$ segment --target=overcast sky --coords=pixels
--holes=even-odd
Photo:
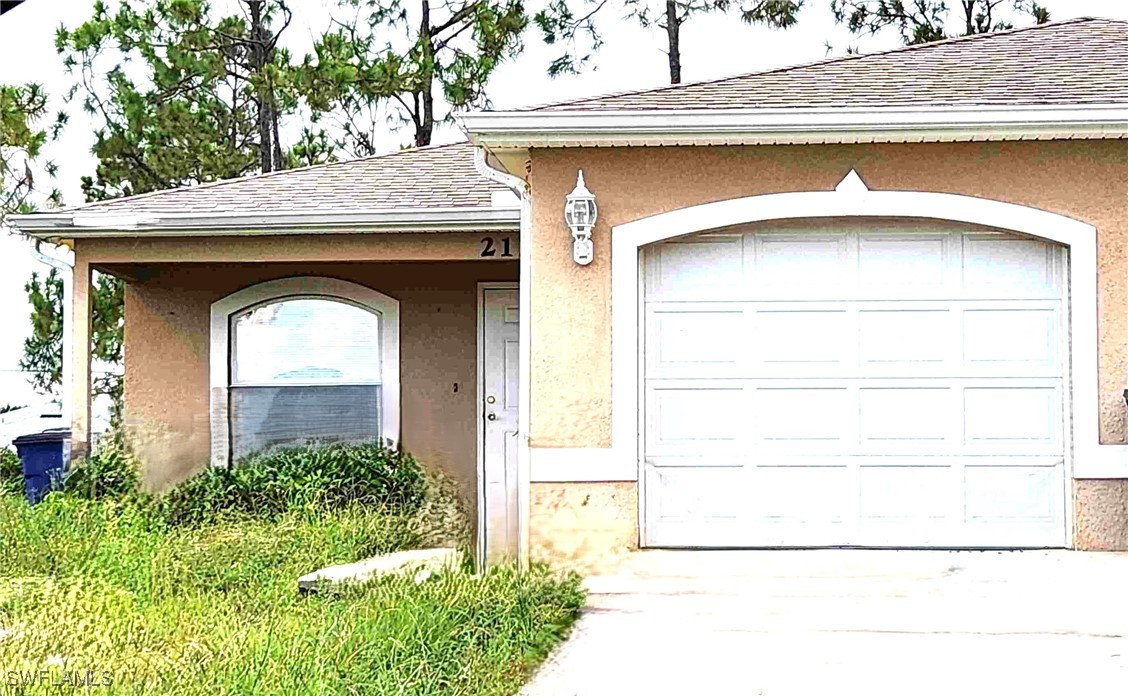
[[[749,27],[727,16],[696,17],[682,27],[683,80],[692,81],[781,67],[843,54],[851,44],[867,52],[899,46],[896,32],[855,41],[832,20],[828,0],[807,0],[796,27],[786,31]],[[503,109],[601,93],[666,85],[668,74],[663,34],[617,18],[607,7],[601,23],[606,44],[596,57],[597,69],[582,75],[548,79],[544,68],[560,49],[543,45],[534,31],[527,34],[525,54],[497,70],[487,90],[495,108]],[[73,27],[88,17],[93,0],[27,0],[21,7],[0,17],[0,83],[41,82],[51,94],[61,95],[73,84],[54,49],[54,33],[61,22]],[[27,324],[28,311],[22,285],[37,266],[21,240],[0,237],[0,359],[0,405],[30,398],[16,369]],[[80,177],[93,173],[90,125],[76,101],[67,106],[72,118],[64,137],[48,153],[60,167],[59,185],[69,206],[81,203]],[[326,29],[332,0],[290,0],[297,14],[293,25],[286,31],[284,42],[298,58],[309,50],[314,36]],[[1128,3],[1124,0],[1044,0],[1055,19],[1095,16],[1128,19]],[[390,132],[381,144],[390,152],[410,142],[410,131]],[[436,143],[462,139],[454,127],[445,127],[436,133]],[[236,0],[212,0],[219,10],[234,9]],[[541,0],[526,0],[532,12],[546,4]]]

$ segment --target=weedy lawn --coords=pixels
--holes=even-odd
[[[427,531],[418,514],[351,506],[330,509],[310,504],[264,518],[220,511],[208,524],[174,525],[149,502],[127,498],[92,500],[55,493],[33,508],[16,496],[0,494],[0,693],[60,693],[46,684],[30,688],[16,686],[26,673],[46,669],[55,683],[89,673],[113,683],[85,693],[126,694],[515,694],[534,666],[565,636],[584,601],[578,578],[538,568],[524,574],[502,567],[476,577],[468,573],[445,573],[418,584],[411,578],[388,579],[333,594],[298,595],[295,578],[316,568],[424,544]]]

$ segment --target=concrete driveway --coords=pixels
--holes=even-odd
[[[589,577],[589,606],[569,641],[551,658],[522,693],[526,696],[669,694],[700,696],[711,694],[815,695],[863,694],[867,696],[978,695],[1128,696],[1128,555],[1069,552],[969,552],[822,550],[818,551],[650,551],[634,554],[612,575]]]

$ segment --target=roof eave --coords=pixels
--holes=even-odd
[[[464,127],[473,143],[499,149],[513,148],[653,145],[796,144],[1053,139],[1099,139],[1128,137],[1128,103],[1056,106],[909,106],[722,109],[533,111],[479,112],[463,115]]]
[[[341,213],[278,212],[189,214],[117,213],[85,213],[81,210],[39,213],[9,217],[8,222],[18,230],[32,237],[43,239],[113,237],[206,236],[239,236],[305,234],[513,231],[520,228],[520,208],[511,206],[493,206],[432,209],[395,209]]]

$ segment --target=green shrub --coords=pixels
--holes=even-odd
[[[303,508],[337,509],[351,505],[378,507],[405,514],[414,513],[423,503],[428,489],[424,473],[417,461],[407,453],[375,444],[353,445],[336,444],[298,447],[274,451],[249,458],[230,468],[210,468],[172,490],[160,502],[172,524],[197,524],[209,521],[221,514],[234,512],[270,519],[289,510]]]
[[[75,463],[67,473],[65,481],[65,490],[69,495],[92,500],[121,497],[134,494],[138,491],[139,481],[139,474],[137,462],[124,442],[115,436],[106,436],[104,445],[99,448],[97,452],[85,460]]]
[[[24,482],[21,461],[16,452],[9,448],[0,449],[0,495],[24,495]]]

